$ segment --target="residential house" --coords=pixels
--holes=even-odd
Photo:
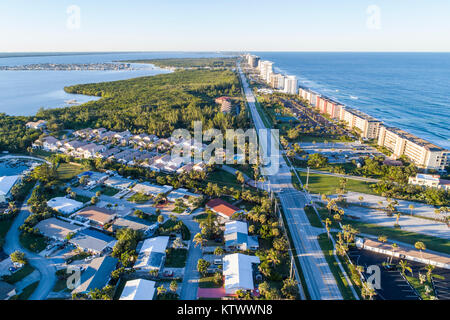
[[[91,229],[83,229],[70,239],[69,242],[74,245],[81,250],[95,254],[100,254],[110,250],[116,242],[115,239],[99,231]]]
[[[67,197],[56,197],[47,201],[47,205],[53,209],[64,215],[68,215],[82,208],[84,205],[83,203]]]
[[[75,214],[75,218],[76,218],[82,221],[89,221],[95,225],[103,226],[111,222],[116,217],[116,213],[111,210],[94,206],[90,206],[81,210]]]
[[[255,290],[254,281],[254,270],[256,265],[260,263],[260,259],[256,256],[252,256],[246,255],[239,253],[233,253],[235,254],[225,255],[223,259],[223,265],[224,285],[226,293],[231,295],[236,293],[236,291],[241,290],[247,291],[248,290]]]
[[[255,236],[248,236],[248,226],[246,222],[238,221],[233,221],[225,223],[225,229],[224,233],[225,245],[228,249],[251,250],[258,250],[259,248],[258,238]]]
[[[155,294],[155,290],[156,282],[148,280],[142,279],[131,280],[127,281],[123,290],[121,296],[119,300],[153,300]]]
[[[53,218],[46,219],[39,222],[36,227],[40,232],[44,236],[55,240],[62,241],[66,240],[69,236],[74,234],[83,228],[83,227],[52,217]]]
[[[164,263],[166,255],[166,250],[169,240],[169,236],[160,236],[156,237],[150,238],[144,241],[141,248],[136,262],[133,269],[146,271],[155,270],[160,270]]]
[[[7,202],[12,196],[11,191],[15,184],[20,180],[20,176],[16,175],[14,176],[4,176],[0,177],[0,203]]]
[[[71,293],[81,293],[86,294],[93,290],[97,289],[101,289],[106,286],[110,279],[111,272],[115,270],[118,262],[118,259],[108,256],[103,257],[94,258],[87,266],[85,270],[81,274],[80,285],[75,288]]]
[[[233,215],[243,212],[243,210],[242,210],[237,207],[232,205],[221,199],[217,198],[211,200],[207,202],[206,207],[207,208],[214,212],[218,214],[222,217],[226,219],[231,219]]]

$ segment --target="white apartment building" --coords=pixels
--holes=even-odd
[[[417,137],[403,130],[393,127],[381,126],[378,139],[378,145],[385,147],[392,152],[395,159],[405,155],[419,167],[426,169],[432,169],[440,171],[443,171],[448,164],[450,152],[423,139]]]
[[[297,94],[298,92],[298,82],[296,77],[291,75],[287,75],[285,79],[284,92],[290,94]]]
[[[273,72],[273,62],[268,61],[264,60],[265,61],[260,61],[259,65],[258,65],[260,73],[261,78],[267,82],[270,80],[270,76]]]

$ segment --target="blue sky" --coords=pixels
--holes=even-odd
[[[270,1],[266,0],[166,0],[162,1],[144,0],[125,1],[103,0],[88,1],[82,0],[1,0],[0,5],[0,52],[37,51],[198,51],[238,50],[259,51],[450,51],[450,0],[287,0]],[[76,5],[80,9],[79,24],[71,24],[72,28],[67,28],[67,21],[78,21],[66,11],[70,5]]]

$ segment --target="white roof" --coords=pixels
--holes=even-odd
[[[439,182],[439,176],[426,174],[418,174],[417,173],[416,178],[421,179],[433,181]]]
[[[253,273],[252,263],[260,263],[260,259],[256,256],[250,256],[239,253],[234,254],[226,255],[223,259],[223,274],[225,278],[225,283],[224,287],[227,294],[234,294],[238,289],[247,290],[254,290]]]
[[[162,256],[164,256],[169,240],[169,236],[160,236],[151,238],[145,240],[141,248],[139,253],[138,258],[134,267],[137,268],[147,267],[155,265],[159,265]]]
[[[82,208],[84,204],[81,202],[71,199],[64,197],[57,197],[47,201],[47,205],[57,211],[64,214],[69,214],[74,212]]]
[[[14,176],[6,176],[0,177],[0,195],[7,195],[10,191],[19,178],[18,174]]]
[[[238,221],[231,221],[233,222],[229,222],[225,223],[225,230],[224,234],[225,234],[240,233],[248,234],[248,229],[247,224],[246,222]]]
[[[141,248],[140,252],[154,252],[165,253],[169,240],[169,236],[160,236],[151,238],[145,240]]]
[[[119,300],[153,300],[154,295],[155,291],[155,287],[156,283],[153,281],[142,279],[133,280],[127,281]]]
[[[173,188],[172,186],[168,186],[166,185],[162,186],[158,185],[154,185],[149,183],[143,182],[145,183],[138,183],[131,189],[134,191],[138,193],[150,194],[155,196],[162,193],[166,193],[172,190]]]
[[[201,197],[201,195],[189,192],[187,189],[183,188],[179,188],[169,193],[169,194],[167,197],[167,199],[171,201],[175,201],[177,199],[185,197]]]

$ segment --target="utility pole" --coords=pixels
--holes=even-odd
[[[310,167],[308,165],[307,170],[307,174],[306,185],[305,189],[306,187],[306,190],[308,190],[309,176],[309,171]]]

